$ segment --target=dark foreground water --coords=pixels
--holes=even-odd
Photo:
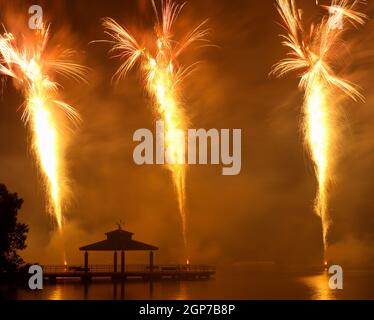
[[[255,299],[295,299],[299,300],[312,299],[330,300],[335,299],[355,299],[374,300],[374,272],[344,272],[344,289],[340,291],[333,291],[329,289],[329,274],[321,273],[305,275],[300,274],[265,272],[218,270],[215,279],[200,281],[166,281],[150,283],[139,281],[131,281],[124,284],[113,285],[110,281],[96,281],[87,286],[77,281],[63,281],[54,285],[45,283],[44,290],[36,292],[25,289],[8,286],[0,285],[0,299],[37,299],[68,300],[97,299],[101,300],[116,299],[134,299],[138,300],[149,299],[163,300],[176,299],[194,299],[198,300],[205,299],[246,299],[250,300]]]

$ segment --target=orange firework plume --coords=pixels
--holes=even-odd
[[[157,114],[162,117],[165,125],[165,141],[168,151],[169,163],[168,168],[171,172],[178,196],[179,208],[182,220],[184,241],[186,245],[185,183],[186,171],[184,148],[177,136],[177,129],[186,130],[188,121],[178,94],[178,85],[192,70],[194,65],[184,68],[178,66],[177,59],[186,49],[196,42],[207,42],[208,31],[204,27],[207,21],[203,22],[190,32],[182,42],[173,41],[172,28],[184,5],[179,5],[168,0],[162,1],[162,15],[160,19],[156,4],[152,1],[157,21],[156,27],[157,45],[157,52],[153,55],[140,45],[134,37],[126,29],[110,18],[104,19],[103,25],[107,33],[113,40],[112,52],[118,52],[118,56],[124,61],[115,75],[119,81],[123,76],[139,62],[146,81],[146,87],[150,96],[154,99]]]
[[[49,37],[49,28],[43,28],[35,32],[35,39],[22,38],[23,43],[19,43],[11,33],[6,32],[0,36],[0,75],[12,77],[16,82],[17,86],[22,89],[26,101],[22,119],[30,129],[32,136],[32,149],[38,164],[43,175],[49,200],[49,212],[53,215],[60,230],[63,224],[62,206],[66,180],[63,165],[64,156],[62,150],[62,138],[61,133],[62,129],[57,118],[56,109],[60,109],[73,121],[79,121],[79,115],[71,106],[57,99],[59,85],[50,78],[53,72],[75,80],[84,80],[86,69],[67,60],[59,60],[70,55],[72,51],[65,51],[60,58],[50,59],[46,58],[46,48]]]
[[[282,76],[292,71],[301,71],[300,88],[305,91],[303,114],[304,114],[303,128],[306,145],[311,154],[318,180],[318,193],[316,198],[315,211],[321,217],[323,228],[323,239],[326,250],[328,243],[328,234],[330,223],[330,219],[328,211],[328,190],[332,180],[332,169],[334,157],[333,149],[335,145],[334,137],[337,135],[336,120],[333,97],[334,90],[337,89],[355,101],[364,99],[356,87],[348,81],[338,76],[335,69],[337,52],[342,46],[344,32],[351,26],[357,26],[365,23],[366,15],[356,10],[357,6],[364,1],[332,0],[331,6],[321,6],[329,11],[329,16],[324,17],[319,25],[313,25],[308,31],[304,28],[301,10],[296,9],[295,0],[277,0],[277,8],[282,18],[288,34],[283,36],[283,45],[291,50],[288,58],[281,61],[274,67],[273,73],[277,75]]]

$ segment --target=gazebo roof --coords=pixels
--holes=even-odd
[[[133,233],[123,230],[120,226],[119,229],[106,233],[107,239],[102,241],[98,242],[79,248],[79,250],[84,251],[149,251],[158,250],[158,248],[154,246],[137,241],[132,239]]]

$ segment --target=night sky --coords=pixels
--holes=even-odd
[[[298,90],[298,81],[295,76],[279,79],[269,76],[272,66],[286,54],[278,36],[282,31],[273,1],[238,1],[190,0],[176,25],[176,36],[182,35],[207,17],[212,31],[210,38],[215,46],[190,50],[180,61],[185,64],[202,61],[197,71],[186,80],[182,88],[184,103],[192,128],[242,129],[242,170],[239,176],[221,176],[221,166],[189,166],[187,180],[188,235],[192,262],[218,264],[256,260],[289,263],[320,263],[323,253],[320,220],[313,212],[316,183],[312,165],[303,145],[300,127],[303,93]],[[103,234],[116,228],[116,222],[123,220],[125,229],[135,233],[135,239],[156,245],[160,248],[156,258],[161,262],[181,262],[184,258],[183,242],[177,201],[169,172],[160,166],[136,166],[131,158],[135,144],[132,139],[134,131],[140,128],[153,129],[155,117],[139,76],[135,70],[116,86],[110,81],[120,62],[108,56],[109,44],[89,42],[107,38],[101,26],[101,17],[112,17],[133,32],[143,42],[151,40],[154,19],[151,2],[147,0],[65,1],[16,1],[0,0],[0,17],[9,32],[20,32],[19,26],[27,26],[29,5],[38,3],[43,7],[46,19],[52,23],[52,43],[76,49],[76,60],[90,68],[89,84],[78,84],[62,79],[64,99],[76,107],[85,122],[71,134],[66,156],[71,188],[70,203],[68,207],[65,241],[69,262],[81,262],[80,246],[104,239]],[[372,195],[374,191],[374,95],[372,89],[374,66],[373,60],[374,22],[370,21],[364,28],[347,33],[351,53],[344,63],[343,74],[361,86],[366,99],[365,103],[342,102],[342,136],[330,206],[333,223],[331,229],[329,254],[332,259],[349,263],[369,264],[374,258],[374,204]],[[3,82],[0,100],[0,182],[26,200],[19,215],[21,220],[29,225],[28,249],[22,254],[26,261],[46,263],[61,263],[61,242],[45,209],[45,195],[28,146],[29,134],[20,119],[23,96],[13,87],[11,79]],[[307,20],[320,17],[324,11],[317,10],[313,1],[298,0],[299,5],[304,8]],[[363,8],[370,16],[374,16],[374,2]],[[108,258],[98,255],[97,260]]]

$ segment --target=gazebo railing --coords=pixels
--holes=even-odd
[[[100,265],[92,264],[88,266],[88,271],[81,265],[62,265],[58,266],[54,265],[46,265],[42,266],[43,272],[48,274],[69,273],[82,273],[86,272],[95,273],[114,273],[114,264],[106,264]],[[153,272],[165,273],[196,272],[214,272],[216,268],[202,265],[153,265]],[[135,273],[138,272],[145,273],[150,272],[150,265],[142,265],[125,265],[125,272]],[[117,272],[121,272],[121,265],[117,265]]]

